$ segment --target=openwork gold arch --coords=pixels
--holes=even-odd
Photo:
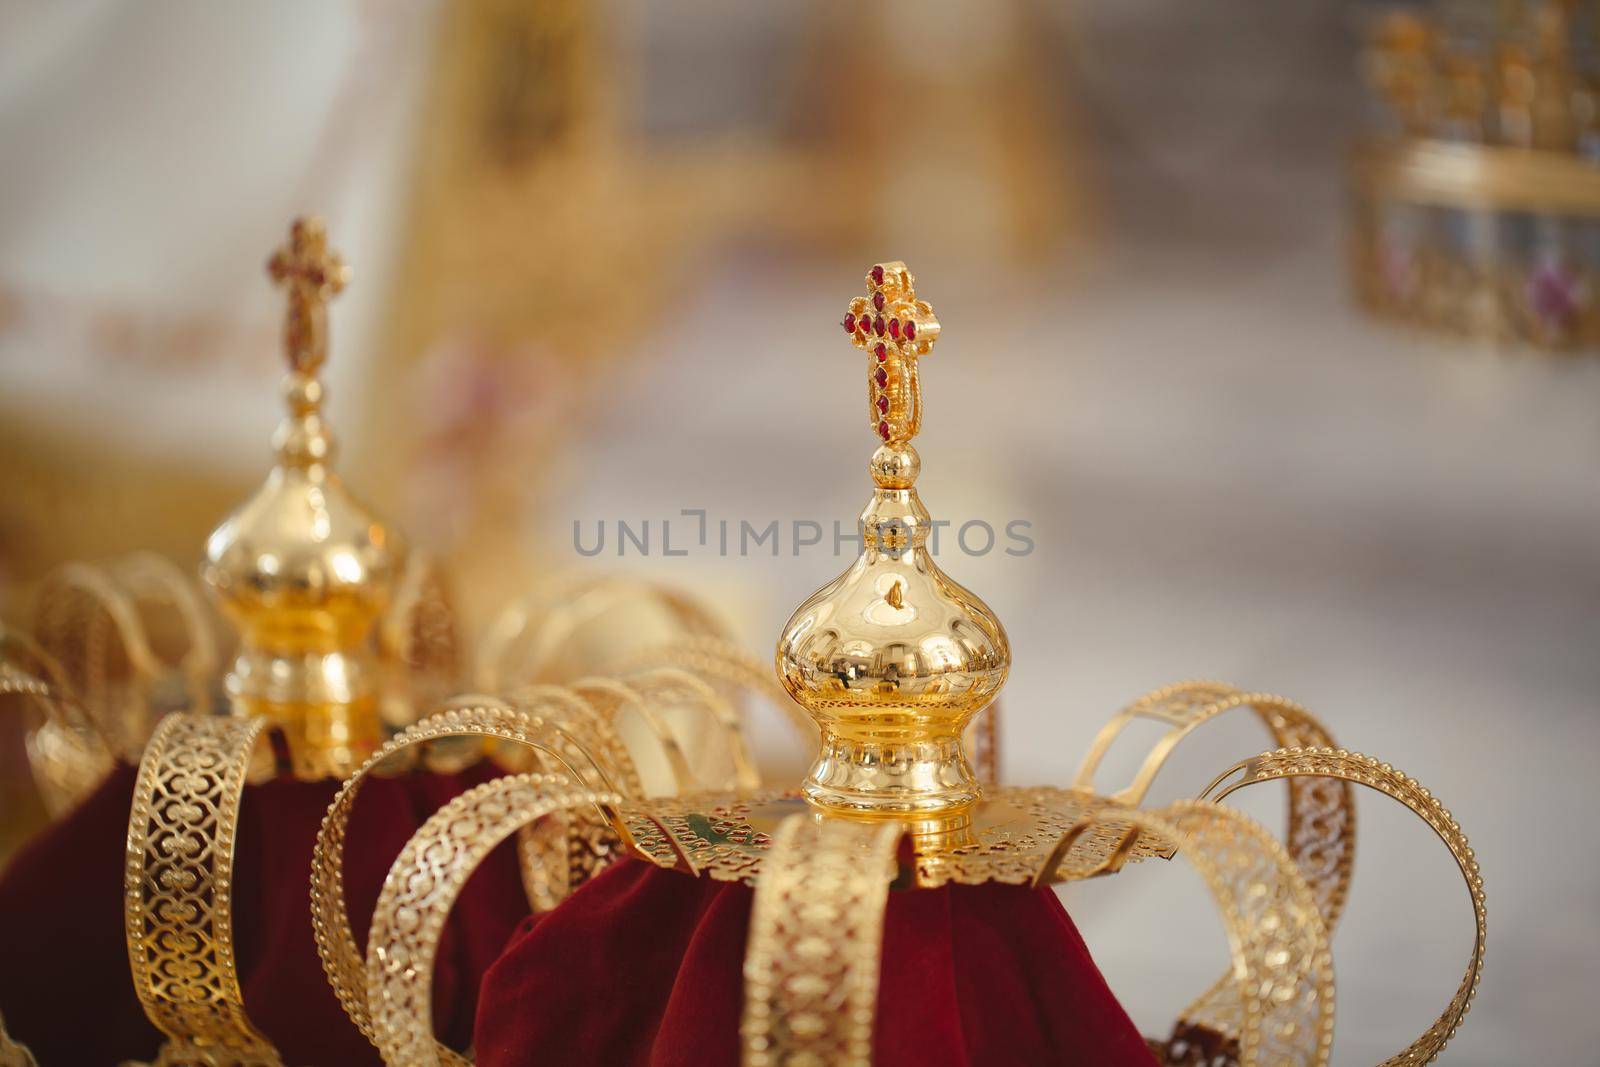
[[[114,628],[134,674],[151,678],[160,671],[159,663],[149,645],[133,602],[101,568],[85,563],[68,563],[46,577],[40,591],[34,629],[39,638],[59,661],[67,662],[60,649],[69,642],[81,641],[85,660],[85,676],[74,681],[91,701],[103,680],[94,673],[101,668],[106,624]]]
[[[488,698],[467,698],[457,705],[412,725],[381,748],[342,785],[322,823],[312,854],[311,901],[313,931],[324,970],[342,1007],[361,1032],[376,1045],[380,1044],[366,1000],[365,967],[349,921],[343,874],[343,855],[349,818],[363,781],[393,756],[410,748],[448,737],[479,737],[523,746],[550,760],[572,781],[610,796],[621,796],[600,763],[563,727],[567,724],[585,725],[574,718],[569,700],[555,697],[519,708]],[[610,810],[604,814],[608,823],[620,828],[620,820]]]
[[[1108,751],[1129,725],[1138,720],[1164,722],[1169,728],[1152,746],[1129,785],[1110,796],[1133,807],[1142,803],[1156,777],[1182,741],[1202,726],[1235,709],[1250,709],[1271,734],[1275,747],[1335,747],[1328,731],[1312,713],[1295,701],[1273,694],[1245,691],[1221,681],[1193,679],[1153,690],[1115,714],[1097,735],[1075,777],[1074,788],[1094,791],[1094,777]],[[1288,805],[1284,844],[1313,889],[1330,935],[1342,914],[1349,890],[1356,844],[1356,812],[1351,784],[1332,778],[1297,778],[1287,781]]]
[[[0,624],[0,696],[13,696],[34,709],[25,726],[25,746],[33,781],[47,811],[55,818],[65,814],[100,781],[113,763],[109,741],[96,720],[76,697],[59,665],[45,650],[25,634]]]
[[[1296,780],[1321,777],[1364,786],[1391,797],[1422,818],[1446,846],[1465,880],[1476,921],[1474,948],[1462,980],[1441,1016],[1418,1038],[1380,1067],[1401,1067],[1432,1062],[1456,1032],[1474,1000],[1482,971],[1486,942],[1486,902],[1481,873],[1474,854],[1456,819],[1432,794],[1413,779],[1370,756],[1332,748],[1285,748],[1241,761],[1219,775],[1201,795],[1219,802],[1244,786],[1281,779]],[[1212,1013],[1215,988],[1184,1012],[1203,1019]]]
[[[749,791],[761,787],[761,778],[745,740],[743,724],[737,710],[714,686],[679,667],[663,666],[632,671],[623,676],[624,682],[651,703],[666,707],[681,706],[698,710],[725,746],[733,774],[731,781],[702,781],[699,773],[690,767],[692,788],[699,790],[732,788]]]
[[[489,782],[466,792],[435,813],[411,839],[392,865],[375,909],[365,964],[366,1000],[372,1006],[372,1038],[388,1064],[470,1064],[473,1060],[437,1042],[432,1029],[432,979],[440,936],[449,913],[467,879],[489,853],[516,830],[552,814],[590,808],[602,811],[615,808],[623,799],[616,793],[590,790],[570,778],[552,775],[519,775]]]
[[[139,766],[130,815],[124,889],[125,932],[135,990],[147,1016],[168,1039],[157,1063],[280,1066],[278,1052],[250,1021],[244,1007],[234,951],[232,906],[233,860],[240,799],[256,744],[268,727],[264,720],[179,714],[162,719]]]
[[[190,709],[210,710],[209,686],[218,665],[217,643],[205,606],[194,583],[171,561],[153,552],[136,552],[116,560],[109,568],[114,582],[126,591],[138,613],[142,605],[163,605],[171,608],[182,623],[183,643],[177,662],[172,665],[182,675]]]
[[[817,726],[778,684],[770,660],[760,660],[732,641],[713,635],[691,635],[646,649],[628,660],[620,674],[660,667],[677,667],[698,677],[722,682],[737,689],[756,695],[777,708],[804,743],[816,743]]]
[[[782,1067],[797,1064],[827,1064],[842,1067],[870,1067],[881,962],[882,933],[889,886],[895,874],[895,848],[904,828],[898,822],[857,822],[799,814],[786,818],[777,829],[754,894],[751,923],[743,970],[745,985],[741,1030],[743,1067]]]
[[[671,791],[675,793],[693,790],[695,776],[679,741],[669,726],[656,712],[650,701],[634,687],[612,678],[592,677],[578,680],[570,684],[571,690],[597,707],[613,729],[619,729],[619,720],[625,712],[635,715],[657,740],[669,766],[673,779]]]
[[[1258,823],[1239,812],[1198,801],[1181,801],[1160,810],[1108,809],[1092,813],[1063,836],[1043,881],[1058,881],[1073,864],[1073,847],[1100,825],[1135,831],[1123,839],[1129,848],[1137,834],[1150,833],[1176,846],[1176,855],[1187,860],[1202,877],[1212,895],[1229,941],[1232,964],[1219,984],[1227,983],[1231,1013],[1216,1025],[1243,1067],[1262,1065],[1325,1065],[1331,1052],[1334,1015],[1334,983],[1328,932],[1314,894],[1286,849]]]
[[[620,838],[611,823],[597,812],[557,812],[517,830],[517,851],[524,892],[534,913],[553,910],[579,885],[595,875],[616,857]],[[509,694],[507,699],[515,709],[549,712],[552,706],[563,709],[565,727],[609,773],[610,786],[628,798],[642,795],[643,784],[630,751],[615,728],[613,717],[569,689],[551,685],[534,685]],[[537,764],[537,751],[501,742],[495,757],[509,769],[526,771],[537,768],[523,761],[530,758]]]
[[[564,656],[570,658],[572,640],[580,631],[620,605],[631,603],[656,605],[672,617],[673,629],[695,637],[728,638],[728,631],[702,603],[671,588],[616,575],[600,577],[582,572],[571,572],[541,583],[538,590],[507,605],[493,617],[476,647],[477,684],[493,692],[537,681],[566,681]],[[608,674],[620,673],[622,662],[596,665]]]

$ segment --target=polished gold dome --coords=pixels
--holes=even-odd
[[[240,652],[226,681],[235,714],[267,716],[285,730],[296,772],[304,777],[344,776],[377,747],[381,739],[370,645],[371,629],[387,607],[405,555],[397,537],[351,497],[330,465],[335,445],[321,415],[323,389],[316,373],[326,358],[326,300],[344,287],[345,271],[337,256],[328,252],[320,222],[296,221],[289,245],[272,258],[270,271],[289,293],[285,340],[291,367],[284,386],[288,412],[273,440],[278,461],[262,487],[209,536],[202,578],[241,635]]]
[[[975,595],[940,571],[927,547],[931,520],[914,487],[921,461],[909,441],[921,420],[915,361],[930,350],[939,328],[929,305],[915,299],[913,279],[902,263],[877,264],[868,275],[869,296],[854,303],[844,325],[868,356],[869,412],[884,443],[871,460],[874,494],[860,518],[863,552],[847,571],[802,604],[784,628],[777,649],[777,670],[788,692],[819,722],[823,747],[803,786],[807,798],[825,807],[866,812],[913,813],[948,811],[971,803],[982,793],[962,748],[961,736],[974,717],[993,700],[1006,679],[1011,656],[1005,632],[995,614]],[[866,314],[869,330],[855,328]]]

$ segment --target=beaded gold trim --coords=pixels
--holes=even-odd
[[[691,635],[649,648],[630,658],[620,674],[662,667],[677,667],[696,677],[719,682],[760,696],[780,711],[801,739],[809,744],[816,740],[817,725],[787,694],[774,676],[770,661],[761,661],[733,642],[720,637]]]
[[[1130,725],[1140,720],[1165,723],[1169,728],[1152,746],[1129,784],[1113,796],[1130,804],[1139,804],[1174,751],[1193,732],[1228,712],[1243,708],[1255,713],[1278,747],[1333,747],[1332,737],[1319,720],[1302,705],[1279,695],[1244,691],[1227,683],[1211,680],[1190,680],[1159,688],[1142,696],[1113,716],[1096,736],[1073,782],[1076,788],[1093,790],[1095,773],[1111,747]],[[1331,777],[1295,777],[1287,780],[1287,824],[1283,842],[1316,899],[1330,938],[1343,911],[1354,867],[1356,816],[1352,785]],[[1221,1031],[1207,1030],[1197,1021],[1204,1017],[1238,1017],[1238,988],[1230,969],[1180,1015],[1179,1028],[1200,1027],[1184,1039],[1191,1047],[1198,1042],[1237,1052],[1238,1024],[1233,1024]],[[1206,1032],[1219,1035],[1215,1041],[1205,1038]]]
[[[1451,813],[1420,783],[1373,757],[1332,748],[1287,748],[1259,755],[1234,765],[1217,777],[1202,795],[1218,802],[1244,786],[1280,779],[1292,781],[1320,777],[1366,786],[1393,798],[1423,819],[1450,851],[1465,881],[1475,916],[1475,944],[1462,980],[1442,1014],[1423,1034],[1403,1050],[1384,1062],[1382,1067],[1401,1067],[1432,1062],[1453,1036],[1470,1008],[1480,981],[1486,945],[1486,901],[1480,869],[1465,835]],[[1226,1029],[1229,1022],[1229,1005],[1215,996],[1216,988],[1185,1010],[1182,1019]]]
[[[889,885],[895,874],[895,849],[904,827],[897,822],[862,822],[798,813],[785,818],[776,831],[756,887],[744,966],[745,992],[741,1030],[743,1067],[798,1067],[809,1064],[868,1067],[872,1059],[872,1039],[880,972],[882,932]]]
[[[1228,938],[1233,964],[1214,989],[1227,985],[1223,999],[1232,1009],[1225,1028],[1244,1065],[1326,1065],[1331,1050],[1334,1016],[1334,985],[1329,936],[1314,893],[1285,848],[1262,826],[1237,811],[1197,801],[1181,801],[1161,810],[1105,811],[1091,815],[1063,839],[1063,855],[1070,854],[1070,843],[1103,819],[1144,829],[1176,844],[1176,853],[1198,871],[1211,893]]]
[[[521,775],[492,781],[460,795],[427,820],[394,862],[375,908],[364,969],[366,1002],[371,1005],[371,1034],[384,1060],[392,1064],[470,1064],[472,1059],[436,1042],[432,1026],[432,979],[440,937],[450,911],[465,882],[485,857],[516,830],[556,812],[612,809],[622,800],[617,793],[589,790],[571,779],[551,775]]]
[[[1130,788],[1110,798],[1081,789],[1000,789],[956,816],[862,820],[826,815],[794,793],[715,794],[602,802],[588,818],[607,848],[623,847],[666,869],[755,885],[743,1033],[745,1064],[868,1061],[881,947],[882,913],[897,840],[907,835],[913,859],[902,875],[918,886],[995,881],[1038,886],[1118,871],[1131,860],[1179,856],[1196,868],[1209,888],[1228,934],[1232,963],[1224,976],[1182,1013],[1172,1038],[1150,1046],[1171,1063],[1326,1065],[1331,1047],[1334,1002],[1329,937],[1348,890],[1354,826],[1352,783],[1379,789],[1410,807],[1446,842],[1468,882],[1479,937],[1466,976],[1443,1016],[1388,1065],[1428,1063],[1455,1031],[1474,994],[1483,959],[1484,903],[1481,878],[1458,824],[1422,787],[1374,759],[1326,747],[1287,747],[1238,764],[1214,781],[1201,798],[1152,811],[1133,807],[1175,746],[1192,730],[1227,710],[1249,706],[1277,737],[1327,737],[1317,720],[1291,701],[1211,683],[1186,683],[1155,692],[1130,706],[1103,733],[1079,777],[1086,781],[1121,728],[1138,716],[1171,724]],[[1247,784],[1280,779],[1291,787],[1289,840],[1282,845],[1252,819],[1212,802]],[[381,1038],[410,1056],[427,1047],[452,1064],[461,1061],[413,1026],[419,977],[403,968],[369,980],[367,997],[396,984],[398,1033]],[[491,718],[475,726],[538,748],[542,723],[504,709],[471,708],[453,714]],[[328,881],[312,898],[337,901],[339,935],[349,940],[337,878],[337,853],[319,841],[318,862]],[[534,863],[552,881],[571,848],[574,820]],[[586,686],[604,726],[626,702],[614,684]],[[429,877],[421,831],[390,877]],[[370,1034],[347,990],[355,988],[325,952],[324,963],[351,1016]],[[335,843],[344,830],[337,800],[323,831]],[[409,947],[435,951],[441,918]],[[455,809],[465,826],[483,817],[465,802]],[[441,735],[464,724],[418,725]],[[319,920],[319,948],[336,924]],[[390,900],[395,924],[407,922]],[[555,826],[529,818],[521,826]]]
[[[1120,711],[1100,730],[1074,780],[1074,788],[1094,792],[1094,774],[1117,738],[1135,720],[1153,720],[1171,727],[1151,748],[1131,783],[1112,797],[1134,806],[1140,805],[1159,772],[1178,745],[1194,731],[1227,712],[1242,708],[1253,711],[1272,735],[1275,748],[1335,747],[1328,731],[1314,715],[1294,701],[1277,695],[1244,691],[1223,682],[1202,680],[1182,682],[1151,691]],[[1288,780],[1287,828],[1283,841],[1312,888],[1331,933],[1342,913],[1352,875],[1356,840],[1354,798],[1350,783],[1327,777],[1301,777]]]
[[[414,724],[388,742],[344,783],[323,821],[313,851],[311,882],[312,928],[325,973],[342,1007],[361,1032],[377,1045],[379,1041],[368,1006],[366,968],[349,922],[343,879],[343,853],[348,822],[357,794],[366,777],[395,755],[415,746],[447,738],[476,737],[523,746],[554,765],[570,780],[621,799],[609,773],[577,738],[592,730],[598,722],[577,699],[553,689],[540,695],[531,690],[524,692],[525,703],[516,706],[482,697],[464,697],[453,707]],[[522,851],[525,884],[528,880],[529,851]]]
[[[146,1014],[168,1040],[158,1062],[249,1065],[278,1065],[278,1053],[247,1017],[239,984],[232,934],[233,856],[240,800],[253,750],[266,726],[264,721],[175,713],[161,721],[140,762],[129,819],[124,890],[125,933],[135,989]]]

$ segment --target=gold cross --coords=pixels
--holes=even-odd
[[[325,362],[327,349],[326,307],[328,301],[344,289],[350,274],[341,257],[328,249],[326,231],[321,218],[297,218],[291,225],[288,243],[274,252],[267,264],[268,273],[275,283],[286,290],[288,298],[284,329],[284,343],[291,367],[298,372],[311,375]]]
[[[868,295],[853,299],[842,323],[854,346],[867,352],[869,423],[886,443],[905,444],[920,430],[921,404],[917,365],[919,357],[928,354],[939,335],[940,325],[928,303],[915,297],[914,278],[902,261],[875,264],[866,276]]]

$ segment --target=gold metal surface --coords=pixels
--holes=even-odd
[[[745,985],[741,1029],[743,1067],[802,1067],[806,1064],[869,1067],[873,1058],[873,1027],[877,1007],[883,922],[901,827],[893,821],[856,821],[830,817],[815,810],[786,816],[773,834],[768,862],[755,888],[743,973]]]
[[[866,1062],[870,1056],[885,895],[889,889],[1000,882],[1034,887],[1117,872],[1130,862],[1152,857],[1185,859],[1200,873],[1215,901],[1233,957],[1227,972],[1181,1013],[1172,1037],[1149,1045],[1166,1064],[1325,1065],[1331,1052],[1334,999],[1329,937],[1345,899],[1354,844],[1350,785],[1360,783],[1387,793],[1417,812],[1449,846],[1470,888],[1478,935],[1467,975],[1440,1019],[1388,1065],[1429,1063],[1460,1024],[1481,974],[1484,925],[1482,880],[1460,827],[1425,789],[1372,758],[1323,746],[1286,747],[1237,764],[1215,780],[1202,798],[1152,811],[1135,807],[1172,751],[1191,731],[1232,709],[1250,708],[1277,738],[1327,738],[1317,720],[1293,701],[1212,682],[1189,682],[1156,690],[1123,709],[1097,739],[1073,789],[999,789],[960,810],[887,816],[833,813],[797,792],[698,793],[677,798],[645,798],[615,725],[639,694],[623,682],[592,681],[572,690],[534,686],[518,708],[478,700],[421,722],[400,736],[346,784],[323,826],[314,861],[312,905],[323,964],[345,1010],[394,1063],[468,1062],[435,1042],[424,1010],[443,921],[458,888],[497,843],[520,833],[530,898],[549,907],[621,850],[688,875],[743,882],[756,888],[746,966],[746,1008],[741,1030],[745,1063]],[[411,746],[454,736],[481,736],[525,746],[552,760],[562,784],[538,791],[508,779],[465,795],[418,832],[393,868],[373,924],[385,937],[368,945],[365,972],[344,911],[341,864],[344,827],[361,777]],[[1086,785],[1122,729],[1140,718],[1169,723],[1129,787],[1113,797],[1093,793]],[[1290,820],[1286,846],[1242,814],[1212,803],[1246,784],[1281,779],[1290,784]],[[383,1003],[381,1029],[366,1005]]]
[[[914,486],[921,462],[909,441],[920,425],[921,405],[916,365],[939,335],[929,305],[915,298],[912,277],[901,262],[874,265],[867,277],[870,296],[851,305],[872,316],[868,341],[854,312],[845,321],[855,345],[868,349],[869,381],[883,444],[869,463],[876,490],[860,518],[863,549],[852,567],[797,608],[779,638],[776,658],[779,676],[788,692],[819,723],[822,749],[802,788],[809,800],[827,809],[881,814],[946,812],[973,803],[982,790],[963,749],[962,734],[1002,688],[1011,663],[1004,628],[986,604],[940,571],[927,548],[931,519]],[[914,323],[910,338],[901,323]]]
[[[1474,947],[1462,980],[1440,1017],[1406,1048],[1383,1062],[1382,1067],[1431,1063],[1455,1035],[1475,997],[1482,972],[1486,942],[1486,901],[1481,873],[1474,854],[1458,822],[1430,791],[1408,776],[1370,756],[1332,748],[1288,748],[1262,754],[1234,765],[1217,777],[1201,796],[1219,802],[1246,785],[1281,779],[1327,778],[1364,786],[1397,800],[1428,824],[1450,852],[1465,881],[1475,919]],[[1214,988],[1184,1011],[1183,1018],[1217,1028],[1227,1028],[1234,1006]]]
[[[919,359],[930,352],[942,329],[928,302],[916,298],[914,277],[901,261],[873,265],[866,277],[867,295],[851,300],[843,324],[854,346],[866,353],[868,425],[888,444],[904,445],[920,431],[922,410],[918,370]]]
[[[35,641],[13,632],[0,655],[23,672],[48,676],[53,706],[27,738],[33,776],[51,812],[59,817],[98,784],[115,759],[135,763],[161,716],[176,710],[210,710],[218,654],[204,605],[190,579],[171,562],[150,553],[137,553],[101,564],[71,563],[54,570],[42,583],[36,599],[33,622]]]
[[[1170,727],[1150,748],[1130,784],[1110,796],[1133,807],[1141,804],[1159,772],[1182,741],[1198,729],[1228,712],[1241,709],[1253,712],[1270,733],[1276,748],[1334,748],[1334,742],[1326,729],[1306,708],[1279,695],[1247,692],[1224,682],[1194,679],[1150,691],[1117,713],[1094,739],[1074,779],[1073,788],[1092,793],[1096,790],[1095,776],[1108,751],[1134,722],[1155,720]],[[1287,823],[1283,841],[1310,884],[1330,933],[1341,916],[1352,876],[1356,841],[1356,815],[1352,785],[1336,778],[1313,776],[1286,779],[1288,796]]]
[[[243,1005],[232,935],[233,857],[240,799],[254,749],[268,726],[266,720],[177,714],[162,720],[140,763],[129,820],[124,889],[125,933],[135,989],[147,1016],[167,1038],[158,1063],[279,1067],[278,1053],[250,1021]]]
[[[1107,798],[1051,787],[994,789],[978,802],[958,811],[927,816],[878,816],[911,839],[911,866],[899,874],[904,884],[928,889],[950,883],[1038,885],[1104,874],[1128,862],[1171,855],[1173,845],[1156,835],[1143,832],[1122,816],[1133,809]],[[705,794],[628,803],[621,812],[634,852],[657,865],[719,880],[759,885],[778,826],[792,816],[817,810],[798,792],[771,791],[747,795]],[[1093,815],[1092,831],[1072,837],[1069,849],[1062,849],[1062,840]]]
[[[313,931],[323,968],[343,1009],[363,1034],[382,1048],[367,1000],[367,978],[363,955],[350,925],[344,890],[343,858],[346,830],[355,801],[365,778],[408,749],[450,738],[480,738],[533,750],[569,781],[621,798],[614,779],[627,780],[631,765],[603,759],[598,753],[619,751],[620,741],[603,736],[604,722],[578,696],[542,686],[540,694],[527,694],[521,707],[491,698],[461,698],[451,708],[418,722],[385,744],[344,782],[321,826],[312,856],[311,899]]]
[[[77,804],[110,769],[112,758],[106,737],[90,712],[76,699],[60,665],[43,648],[25,634],[0,624],[0,695],[20,699],[27,718],[25,748],[33,781],[50,816],[59,818]]]
[[[1166,808],[1126,815],[1136,826],[1176,843],[1177,854],[1195,868],[1207,885],[1227,936],[1233,964],[1213,989],[1232,1010],[1224,1020],[1217,1020],[1216,1031],[1227,1035],[1224,1044],[1241,1065],[1326,1065],[1331,1052],[1334,1018],[1334,980],[1328,932],[1313,894],[1289,854],[1265,829],[1241,813],[1197,801],[1180,801]],[[1074,834],[1090,830],[1099,816],[1091,816]],[[1215,1063],[1212,1059],[1168,1060],[1177,1063]],[[1201,1024],[1213,1022],[1212,1016],[1196,1013]],[[1192,1005],[1183,1021],[1194,1021]]]
[[[264,717],[284,731],[295,773],[302,778],[344,777],[379,745],[381,729],[371,630],[388,605],[405,556],[397,537],[350,496],[330,465],[335,445],[321,414],[324,390],[318,372],[327,355],[326,302],[344,287],[348,275],[340,258],[327,249],[325,231],[317,219],[296,220],[287,245],[272,256],[268,272],[287,292],[284,340],[290,370],[283,389],[289,412],[274,437],[277,462],[264,485],[209,536],[202,575],[217,601],[241,632],[241,650],[225,681],[235,715]]]
[[[6,1031],[3,1018],[0,1018],[0,1067],[38,1067],[37,1061],[28,1049],[12,1040]]]
[[[517,691],[504,701],[486,697],[462,697],[451,707],[409,727],[372,756],[344,783],[321,827],[313,854],[311,893],[313,930],[325,972],[346,1014],[388,1059],[395,1063],[467,1062],[466,1058],[435,1043],[426,1011],[418,1017],[416,1005],[429,1003],[432,962],[447,913],[460,886],[495,845],[516,833],[524,883],[534,910],[548,910],[613,859],[628,842],[619,812],[627,797],[638,803],[645,786],[622,726],[630,714],[647,727],[659,752],[671,752],[672,729],[653,714],[652,703],[668,706],[697,702],[716,728],[738,732],[738,721],[725,719],[717,693],[700,680],[672,668],[610,679],[581,679],[569,687],[536,684]],[[420,828],[394,866],[374,915],[365,963],[351,927],[344,896],[343,855],[349,817],[365,777],[394,769],[409,752],[462,738],[483,739],[504,763],[516,764],[513,747],[532,753],[537,767],[556,774],[501,779],[463,795]],[[676,763],[693,784],[693,776],[681,758]]]
[[[412,837],[391,868],[376,904],[365,962],[365,992],[372,1016],[370,1035],[387,1063],[400,1065],[467,1064],[472,1060],[435,1041],[432,1024],[432,976],[442,928],[464,884],[488,853],[518,829],[558,812],[613,810],[622,798],[616,793],[593,790],[568,777],[529,774],[498,779],[465,792],[433,815]]]

